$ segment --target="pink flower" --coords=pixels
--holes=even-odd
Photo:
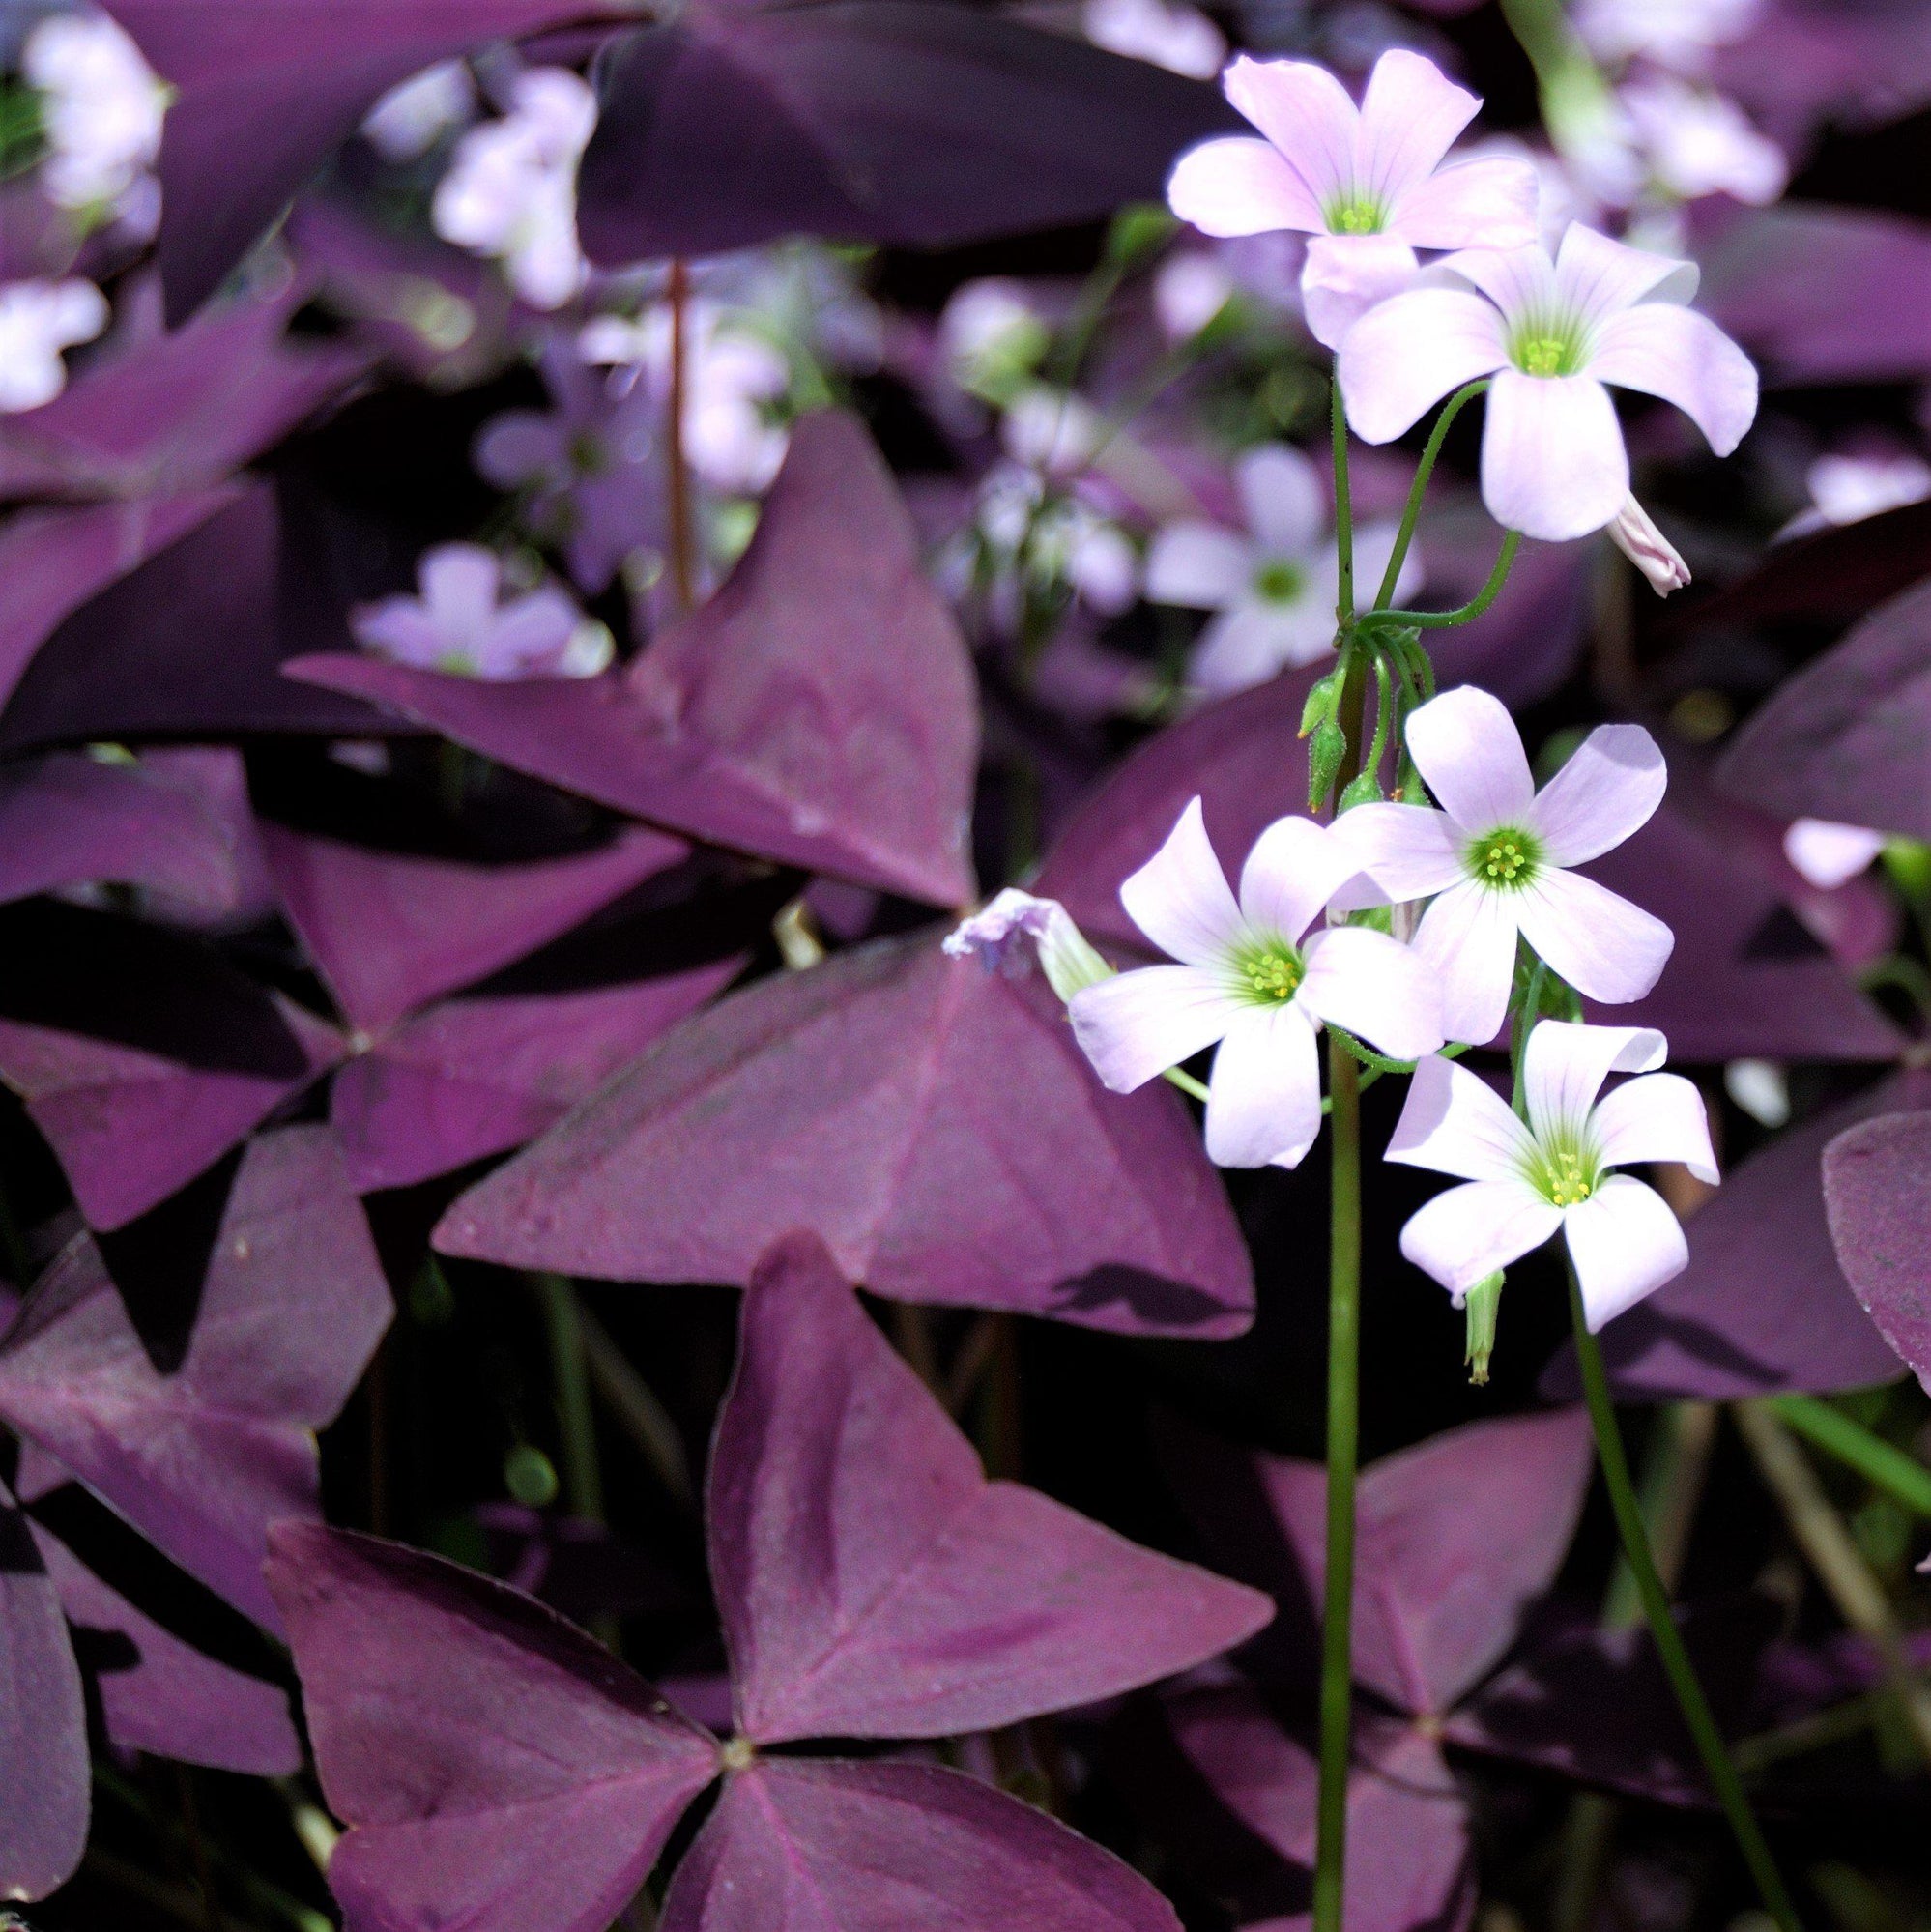
[[[1159,531],[1146,557],[1146,594],[1153,602],[1214,611],[1196,645],[1190,677],[1196,686],[1214,695],[1249,688],[1288,667],[1316,661],[1331,652],[1335,642],[1339,565],[1323,490],[1313,464],[1292,446],[1271,445],[1249,452],[1236,464],[1235,478],[1247,529],[1239,533],[1203,521],[1179,521]],[[1397,527],[1382,522],[1363,527],[1355,535],[1355,578],[1365,596],[1372,594],[1392,554]],[[1421,582],[1419,560],[1411,552],[1397,587],[1398,601]]]
[[[42,279],[0,284],[0,415],[30,411],[52,401],[65,389],[67,374],[61,352],[98,337],[111,316],[106,300],[92,282],[77,278],[57,282]]]
[[[1225,38],[1208,17],[1191,6],[1167,0],[1084,0],[1082,23],[1087,39],[1095,45],[1196,79],[1211,79],[1220,72],[1228,52]]]
[[[558,589],[544,588],[502,602],[502,566],[497,555],[476,545],[454,543],[426,552],[418,566],[419,597],[395,596],[354,613],[353,632],[363,649],[412,667],[500,681],[545,676],[592,677],[611,661],[611,636]]]
[[[1671,194],[1688,200],[1721,192],[1748,205],[1769,205],[1782,196],[1790,172],[1784,150],[1756,130],[1734,101],[1711,90],[1694,87],[1669,75],[1657,75],[1625,85],[1620,100],[1655,182]]]
[[[1440,398],[1470,380],[1491,375],[1482,454],[1482,493],[1491,514],[1507,528],[1551,541],[1580,537],[1610,524],[1629,495],[1629,463],[1607,384],[1663,397],[1691,417],[1719,456],[1733,451],[1756,416],[1757,374],[1745,355],[1711,322],[1684,306],[1697,285],[1696,266],[1633,249],[1572,223],[1553,262],[1541,245],[1501,252],[1474,249],[1452,256],[1429,273],[1445,284],[1413,289],[1391,298],[1348,333],[1338,368],[1351,424],[1368,443],[1384,444],[1402,434]]]
[[[1786,830],[1783,842],[1785,856],[1796,871],[1811,885],[1827,890],[1837,888],[1864,872],[1888,844],[1887,834],[1860,826],[1807,818],[1795,821]]]
[[[1079,992],[1070,1007],[1076,1036],[1108,1087],[1129,1092],[1217,1042],[1204,1129],[1207,1152],[1222,1167],[1297,1166],[1317,1138],[1321,1115],[1316,1031],[1324,1020],[1359,1035],[1392,1056],[1408,1060],[1442,1043],[1436,992],[1419,957],[1383,933],[1349,926],[1308,930],[1343,886],[1357,899],[1367,883],[1333,832],[1300,817],[1278,820],[1256,842],[1243,869],[1237,902],[1208,839],[1200,800],[1195,798],[1159,852],[1122,884],[1121,901],[1140,931],[1179,963],[1123,973]]]
[[[1466,1183],[1435,1197],[1409,1220],[1401,1234],[1402,1254],[1457,1296],[1562,1231],[1566,1238],[1592,1333],[1680,1273],[1689,1258],[1681,1226],[1659,1194],[1615,1168],[1636,1162],[1681,1162],[1702,1181],[1718,1180],[1702,1097],[1687,1079],[1653,1072],[1666,1057],[1666,1042],[1659,1032],[1542,1021],[1531,1033],[1521,1067],[1527,1124],[1477,1074],[1435,1056],[1418,1066],[1386,1159],[1459,1177]],[[1641,1074],[1599,1101],[1601,1084],[1615,1071]]]
[[[1290,228],[1312,235],[1301,286],[1309,327],[1319,341],[1335,348],[1359,314],[1413,278],[1417,249],[1514,248],[1536,239],[1535,170],[1516,159],[1499,157],[1440,165],[1481,103],[1420,55],[1395,48],[1377,61],[1359,109],[1333,74],[1311,63],[1236,58],[1223,78],[1228,100],[1266,138],[1226,137],[1202,144],[1180,158],[1168,184],[1172,212],[1208,235],[1228,237]]]
[[[1408,722],[1408,745],[1415,764],[1442,809],[1404,803],[1362,804],[1337,819],[1333,835],[1381,890],[1398,904],[1431,898],[1413,943],[1439,976],[1447,1037],[1479,1045],[1493,1039],[1506,1019],[1519,935],[1562,979],[1593,1000],[1626,1004],[1653,989],[1674,945],[1668,927],[1608,889],[1569,870],[1622,844],[1649,820],[1663,796],[1668,772],[1661,752],[1645,729],[1625,725],[1599,726],[1538,795],[1519,734],[1504,706],[1487,692],[1464,685],[1417,709]]]

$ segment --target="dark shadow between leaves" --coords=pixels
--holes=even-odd
[[[167,1376],[180,1370],[190,1347],[204,1293],[209,1264],[244,1151],[239,1145],[204,1173],[146,1214],[113,1231],[96,1234],[96,1241],[129,1318],[157,1372]]]

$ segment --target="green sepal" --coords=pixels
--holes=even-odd
[[[1310,749],[1310,810],[1318,810],[1337,778],[1347,750],[1345,734],[1333,718],[1324,718],[1314,727]]]
[[[1358,805],[1381,801],[1383,795],[1376,774],[1370,770],[1363,770],[1342,790],[1338,805],[1338,812],[1344,812]]]
[[[1323,721],[1333,721],[1340,700],[1344,667],[1338,666],[1311,687],[1305,702],[1298,736],[1305,738],[1314,732]]]
[[[1485,1385],[1489,1378],[1489,1366],[1497,1336],[1500,1300],[1505,1282],[1505,1274],[1498,1270],[1475,1284],[1461,1299],[1466,1317],[1466,1341],[1464,1361],[1470,1370],[1470,1382],[1475,1385]]]

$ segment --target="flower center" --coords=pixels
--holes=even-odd
[[[1255,572],[1254,580],[1254,591],[1264,602],[1285,605],[1297,602],[1301,597],[1306,582],[1305,573],[1299,565],[1287,559],[1272,559],[1263,562]]]
[[[1503,827],[1472,840],[1466,850],[1465,862],[1476,882],[1497,889],[1523,889],[1532,882],[1541,861],[1540,845],[1533,835],[1521,829]]]
[[[1511,360],[1519,371],[1536,378],[1550,379],[1574,375],[1580,371],[1586,359],[1583,331],[1576,323],[1543,316],[1525,320],[1515,329],[1510,346]]]
[[[1554,1207],[1565,1208],[1586,1202],[1599,1190],[1604,1177],[1602,1166],[1586,1130],[1579,1133],[1565,1129],[1560,1139],[1540,1140],[1528,1161],[1526,1179]]]
[[[1369,196],[1357,194],[1336,202],[1328,209],[1326,216],[1329,233],[1340,235],[1368,235],[1381,233],[1384,223],[1384,211],[1378,203]]]
[[[1285,1003],[1293,998],[1304,977],[1304,964],[1297,950],[1283,940],[1259,943],[1238,956],[1237,968],[1243,989],[1255,1003],[1270,1005]]]

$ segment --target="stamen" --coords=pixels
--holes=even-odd
[[[1564,1207],[1587,1200],[1594,1192],[1594,1186],[1581,1160],[1572,1154],[1561,1154],[1548,1161],[1548,1197],[1553,1205]]]
[[[1249,955],[1241,962],[1241,970],[1252,993],[1260,999],[1272,1003],[1284,1003],[1293,997],[1302,980],[1304,969],[1300,959],[1285,949],[1267,948]]]
[[[1495,889],[1524,890],[1534,882],[1542,858],[1540,843],[1533,834],[1518,827],[1501,827],[1471,841],[1465,850],[1465,865],[1475,882]]]
[[[1286,559],[1271,559],[1261,564],[1254,574],[1254,588],[1259,597],[1268,603],[1290,604],[1299,600],[1305,585],[1305,573],[1299,565]]]
[[[1528,859],[1519,843],[1513,839],[1504,838],[1490,844],[1483,862],[1483,868],[1489,878],[1513,882],[1528,863]]]

